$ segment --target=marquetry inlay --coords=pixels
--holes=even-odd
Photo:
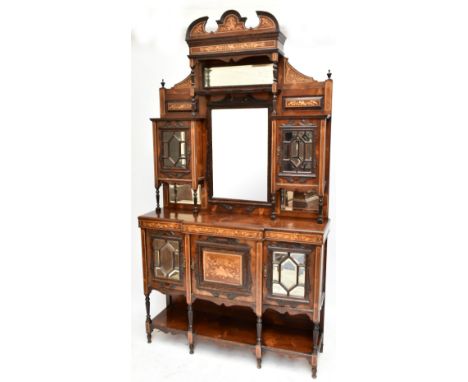
[[[167,105],[168,111],[191,111],[192,107],[191,102],[168,102]]]
[[[151,221],[141,220],[143,221],[140,221],[140,227],[143,228],[155,229],[168,230],[180,230],[182,224],[175,222]]]
[[[293,84],[301,83],[314,82],[318,82],[312,77],[304,75],[293,67],[285,60],[285,74],[284,83]]]
[[[219,236],[239,238],[256,239],[262,239],[263,235],[261,231],[256,231],[237,229],[225,228],[205,226],[187,224],[183,226],[184,232],[189,233],[207,234],[215,236]]]
[[[282,241],[293,242],[312,243],[317,244],[322,243],[322,236],[313,234],[306,234],[289,232],[267,231],[265,233],[265,238],[268,239]]]
[[[189,74],[186,78],[173,86],[173,89],[190,89],[191,87],[191,75]]]
[[[259,24],[253,28],[247,28],[245,25],[245,18],[241,18],[236,14],[230,14],[225,17],[224,21],[218,21],[218,27],[216,31],[208,33],[205,28],[207,21],[206,17],[192,27],[189,33],[190,37],[213,37],[219,34],[238,32],[247,32],[259,30],[276,30],[276,24],[271,18],[264,14],[258,14],[259,18]]]
[[[287,108],[320,108],[322,105],[323,96],[312,96],[310,97],[285,97],[284,104],[286,109]]]
[[[243,286],[242,271],[242,254],[223,252],[211,250],[203,250],[203,277],[204,281],[240,286]]]
[[[193,54],[216,53],[229,52],[251,50],[259,50],[275,48],[277,47],[277,42],[274,40],[267,40],[263,41],[242,42],[236,43],[220,44],[204,46],[198,46],[190,48],[190,53]]]

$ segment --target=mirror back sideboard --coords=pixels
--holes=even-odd
[[[151,342],[152,330],[186,334],[191,354],[197,338],[250,348],[255,352],[258,368],[266,350],[309,359],[314,378],[317,372],[318,353],[323,351],[324,334],[327,246],[329,228],[330,146],[333,84],[330,71],[323,82],[298,72],[283,54],[284,36],[275,17],[267,12],[257,11],[259,22],[255,28],[247,28],[243,17],[237,11],[228,10],[217,20],[218,28],[213,33],[204,30],[208,17],[199,18],[189,25],[186,35],[189,52],[189,75],[169,89],[162,80],[160,91],[160,118],[152,118],[156,209],[139,217],[142,240],[144,288],[146,303],[146,339]],[[150,293],[154,290],[166,295],[166,308],[155,317],[150,316]]]

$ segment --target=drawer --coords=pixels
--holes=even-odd
[[[252,259],[254,256],[254,242],[246,240],[242,240],[201,236],[194,236],[192,243],[192,288],[194,296],[203,298],[212,297],[251,303],[255,302],[255,290],[254,281],[252,275],[255,275],[255,265]]]

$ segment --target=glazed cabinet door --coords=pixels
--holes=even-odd
[[[196,297],[205,298],[209,297],[235,301],[236,303],[249,305],[255,302],[255,289],[252,275],[255,275],[255,265],[252,259],[254,256],[254,242],[243,240],[216,238],[203,236],[194,236],[192,243],[192,262],[193,270],[192,277],[193,293]]]
[[[314,276],[315,246],[303,246],[298,244],[278,243],[275,242],[267,244],[265,249],[266,253],[264,257],[265,261],[264,266],[265,279],[264,290],[264,301],[265,305],[286,306],[308,310],[313,309],[313,284]]]
[[[146,230],[146,255],[147,273],[149,276],[149,281],[152,288],[167,293],[176,290],[184,291],[184,269],[185,271],[183,238],[181,234],[165,231]]]
[[[154,123],[154,129],[153,133],[154,141],[156,178],[160,181],[178,181],[183,180],[190,181],[191,177],[191,126],[190,121],[169,121],[163,120]]]

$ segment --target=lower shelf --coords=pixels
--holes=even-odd
[[[256,316],[249,308],[241,307],[231,307],[219,306],[203,300],[196,300],[193,305],[193,330],[195,337],[200,337],[216,341],[228,342],[234,344],[251,347],[255,347],[256,341]],[[267,310],[262,317],[263,322],[262,329],[262,345],[264,349],[305,356],[311,356],[313,347],[313,324],[303,316],[290,316]],[[187,305],[183,303],[176,303],[169,306],[156,316],[152,321],[153,328],[158,329],[164,332],[178,333],[187,331],[188,325]]]

